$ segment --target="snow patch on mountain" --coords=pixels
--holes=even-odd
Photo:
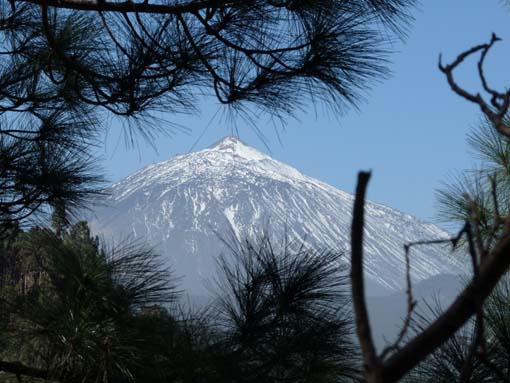
[[[223,240],[233,234],[240,238],[255,236],[269,226],[273,237],[280,240],[286,233],[293,239],[301,240],[316,248],[334,248],[348,252],[353,200],[352,195],[303,174],[232,137],[228,137],[199,152],[176,156],[160,163],[149,165],[110,187],[107,196],[99,201],[90,220],[93,231],[117,238],[129,236],[145,239],[159,250],[173,266],[177,274],[183,276],[183,287],[194,293],[202,294],[209,289],[207,281],[214,279],[218,254],[228,252]],[[366,272],[367,287],[369,295],[381,295],[401,290],[405,281],[404,244],[416,240],[447,238],[449,234],[436,226],[386,206],[367,201],[365,234]],[[466,270],[463,262],[450,254],[448,249],[441,246],[422,246],[411,249],[412,281],[419,282],[440,274],[462,274]]]

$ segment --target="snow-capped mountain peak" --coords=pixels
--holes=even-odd
[[[168,258],[178,274],[184,276],[184,288],[203,294],[205,281],[215,276],[215,261],[218,255],[227,251],[222,240],[234,233],[238,238],[255,237],[270,226],[271,232],[277,240],[287,234],[293,239],[302,240],[312,247],[342,249],[348,253],[353,196],[303,174],[294,168],[275,160],[234,137],[226,137],[210,147],[200,151],[175,157],[157,164],[149,165],[112,186],[108,197],[100,202],[91,223],[93,231],[120,238],[129,235],[146,239]],[[448,234],[435,226],[421,221],[409,215],[379,204],[366,202],[366,273],[369,292],[373,294],[400,290],[405,280],[404,243],[417,240],[445,238]],[[444,249],[437,247],[413,247],[412,262],[412,278],[418,282],[439,274],[459,274],[465,267]],[[353,180],[356,172],[353,168]]]
[[[227,136],[203,151],[202,152],[210,155],[216,152],[225,155],[229,155],[239,161],[257,161],[270,160],[271,158],[246,144],[238,138],[234,136]]]
[[[253,148],[247,145],[242,141],[238,138],[234,136],[228,136],[218,141],[206,150],[213,151],[219,151],[224,153],[228,153],[234,156],[242,158],[248,160],[254,160],[254,161],[267,159],[271,158]]]

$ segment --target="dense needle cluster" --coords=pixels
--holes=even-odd
[[[386,73],[384,56],[391,36],[402,36],[410,19],[409,11],[414,1],[348,0],[273,0],[247,1],[231,0],[151,1],[135,2],[102,1],[0,0],[0,220],[4,223],[18,222],[50,206],[63,206],[69,211],[97,188],[98,171],[91,171],[90,145],[94,143],[105,114],[126,119],[130,140],[134,130],[151,139],[158,129],[140,120],[160,111],[175,113],[195,111],[198,98],[210,94],[231,110],[245,112],[262,111],[278,117],[291,113],[311,100],[327,102],[335,108],[355,106],[371,80],[379,78]]]

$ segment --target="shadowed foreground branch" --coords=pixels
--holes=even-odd
[[[75,207],[84,207],[84,198],[98,190],[91,146],[97,144],[109,117],[119,118],[127,128],[127,142],[135,144],[134,133],[151,140],[164,129],[151,124],[164,113],[196,113],[204,95],[213,97],[229,111],[242,115],[249,121],[265,115],[283,118],[300,110],[311,101],[328,103],[336,112],[357,106],[373,80],[384,78],[387,72],[385,55],[390,51],[391,36],[404,36],[411,19],[410,11],[416,0],[327,0],[305,1],[275,0],[143,0],[139,1],[73,0],[0,0],[0,237],[4,226],[21,224],[58,205],[70,211]]]
[[[363,259],[362,245],[363,233],[363,214],[361,210],[364,204],[365,190],[368,179],[368,173],[361,172],[358,176],[358,183],[353,218],[351,244],[352,248],[352,263],[351,276],[353,287],[353,296],[358,334],[363,354],[365,365],[365,377],[367,383],[386,383],[397,382],[402,378],[452,336],[477,312],[480,302],[485,301],[508,269],[510,262],[510,218],[506,219],[502,232],[496,244],[480,262],[478,273],[442,315],[400,349],[396,351],[386,360],[375,354],[371,336],[366,312],[362,286],[363,270],[361,266]]]
[[[365,375],[368,382],[380,382],[380,361],[377,355],[373,341],[371,331],[365,299],[363,273],[363,247],[364,209],[366,189],[370,178],[370,172],[360,172],[358,178],[351,231],[352,240],[351,279],[351,284],[354,310],[356,322],[356,329],[362,352],[364,365]]]

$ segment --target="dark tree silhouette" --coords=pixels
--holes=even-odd
[[[338,252],[330,251],[319,252],[308,248],[301,244],[287,240],[277,243],[266,234],[255,241],[237,241],[232,244],[232,257],[222,257],[221,264],[219,299],[220,316],[218,324],[222,330],[227,364],[220,382],[273,383],[351,382],[360,377],[359,354],[352,335],[353,327],[345,267]]]
[[[179,112],[193,107],[196,94],[211,87],[219,101],[226,104],[251,103],[269,113],[288,112],[298,106],[303,96],[319,97],[337,106],[356,103],[359,93],[370,80],[384,73],[384,38],[378,26],[388,27],[401,35],[409,19],[408,12],[413,1],[392,1],[366,0],[346,1],[330,0],[308,1],[174,1],[115,2],[101,1],[2,1],[5,36],[14,38],[6,41],[7,65],[19,75],[10,80],[23,88],[28,80],[35,88],[21,94],[8,87],[4,92],[12,108],[38,108],[37,104],[49,102],[56,105],[63,102],[103,107],[118,115],[134,115],[143,111],[160,108],[169,111]],[[17,71],[18,64],[31,64],[25,71]],[[12,59],[22,60],[14,66],[10,65]],[[39,75],[34,85],[34,71]]]
[[[151,139],[158,130],[154,125],[141,123],[149,114],[161,111],[173,113],[195,111],[199,96],[210,94],[234,111],[259,110],[270,115],[282,117],[306,105],[308,99],[325,102],[337,109],[356,105],[371,81],[386,75],[385,55],[391,36],[402,36],[410,19],[409,13],[414,0],[320,0],[316,1],[274,0],[200,0],[180,1],[148,0],[142,1],[0,0],[0,223],[18,223],[53,206],[65,206],[67,214],[98,188],[98,174],[89,155],[105,113],[128,119],[128,138],[135,132]]]
[[[501,228],[496,222],[508,215],[510,178],[509,167],[509,139],[493,128],[491,122],[486,119],[468,135],[468,143],[479,162],[477,168],[455,173],[438,193],[440,208],[440,217],[447,222],[463,223],[467,221],[476,222],[481,257],[485,257],[501,234]],[[510,359],[507,330],[510,328],[509,315],[510,300],[508,275],[506,275],[485,302],[483,308],[483,314],[480,318],[485,336],[483,340],[476,340],[478,322],[473,318],[457,333],[421,364],[410,378],[417,381],[504,382],[509,380],[508,363]],[[433,307],[430,313],[418,317],[418,329],[422,329],[442,312],[440,307]],[[466,240],[460,240],[458,246],[467,246]]]
[[[218,303],[201,311],[169,310],[169,305],[176,298],[175,279],[162,268],[154,254],[136,245],[110,252],[91,236],[86,223],[79,222],[58,235],[45,229],[33,229],[26,233],[20,232],[2,247],[0,277],[1,328],[0,371],[14,376],[64,382],[123,382],[127,381],[191,383],[266,382],[351,382],[359,376],[358,355],[352,336],[352,327],[345,275],[340,274],[339,255],[331,252],[319,253],[289,244],[279,248],[265,237],[255,244],[246,241],[234,250],[231,261],[223,263],[224,279]]]
[[[91,236],[86,223],[80,221],[59,237],[49,230],[35,228],[26,233],[20,233],[2,252],[0,302],[2,306],[2,343],[0,370],[11,374],[60,381],[110,381],[131,380],[138,363],[144,355],[144,343],[151,334],[139,331],[138,320],[146,307],[174,302],[177,294],[173,283],[174,278],[162,267],[154,253],[136,245],[107,250],[100,246],[99,241]]]
[[[463,235],[466,240],[468,254],[472,265],[473,275],[469,282],[450,306],[425,328],[403,344],[401,337],[386,350],[379,355],[374,347],[364,294],[363,269],[363,249],[364,207],[365,195],[370,173],[359,172],[353,217],[351,243],[352,247],[352,263],[351,274],[357,330],[363,354],[365,377],[367,383],[386,383],[398,381],[406,376],[414,368],[450,339],[474,316],[475,320],[472,337],[465,363],[459,378],[459,382],[469,382],[474,372],[473,363],[477,357],[483,360],[483,347],[486,337],[483,304],[507,272],[510,264],[510,218],[507,205],[499,205],[508,201],[507,188],[507,176],[501,178],[501,174],[488,175],[493,179],[483,180],[480,188],[475,184],[467,185],[478,194],[472,195],[466,194],[461,197],[465,200],[459,203],[459,196],[455,196],[449,203],[459,209],[457,213],[465,218],[464,226],[457,236],[448,240],[438,240],[424,241],[414,244],[405,244],[406,262],[409,262],[408,253],[410,246],[441,242],[450,242],[455,249]],[[464,99],[477,105],[490,125],[492,132],[489,136],[499,135],[497,139],[489,144],[486,148],[490,148],[492,160],[496,159],[499,169],[506,173],[507,162],[501,163],[501,151],[507,150],[510,137],[510,129],[508,125],[508,114],[510,106],[510,91],[495,90],[487,81],[484,70],[484,63],[489,52],[500,39],[493,34],[489,42],[475,46],[461,53],[449,64],[443,65],[440,57],[439,66],[452,90]],[[479,55],[477,70],[483,93],[473,93],[463,88],[455,79],[454,72],[465,60],[474,55]],[[403,333],[407,333],[413,308],[412,297],[408,287],[408,313],[404,324]],[[489,194],[490,202],[476,200],[482,196],[481,191]],[[505,186],[498,197],[498,183]],[[484,136],[474,137],[474,144]]]

